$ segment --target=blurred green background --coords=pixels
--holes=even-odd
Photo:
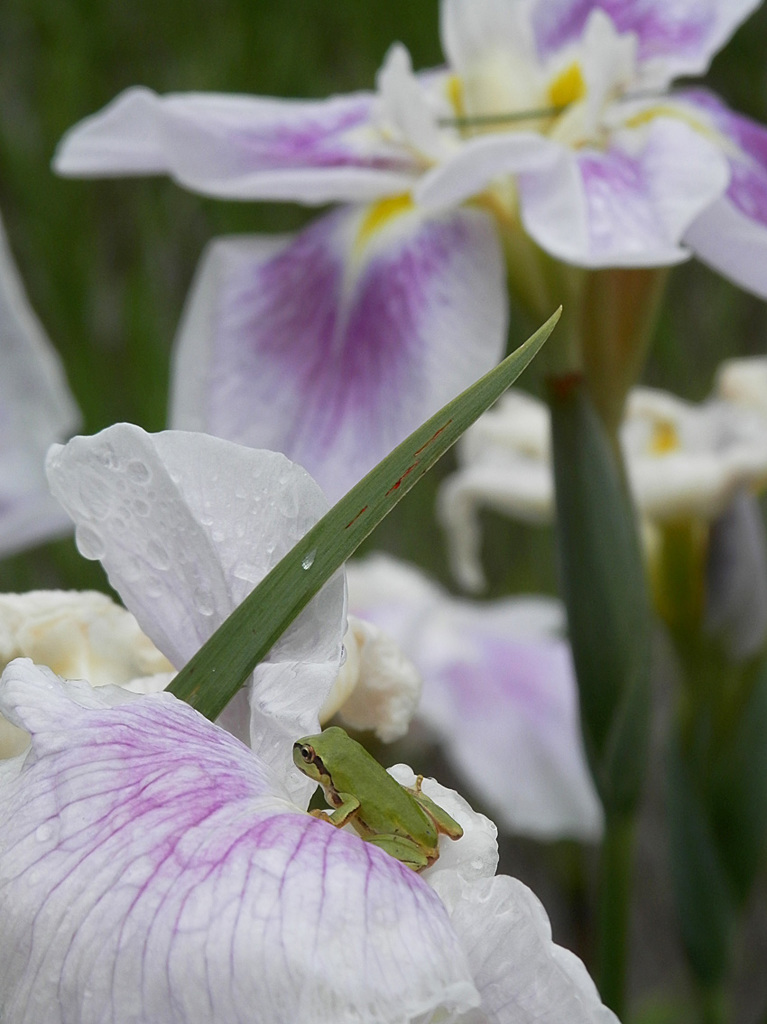
[[[292,231],[314,214],[297,206],[216,201],[189,194],[164,178],[96,181],[61,180],[51,172],[50,161],[58,140],[69,126],[106,103],[127,86],[141,83],[160,91],[209,90],[317,98],[370,86],[390,42],[401,40],[410,48],[416,68],[440,63],[437,0],[415,4],[406,0],[259,0],[157,0],[127,4],[122,0],[5,0],[0,7],[0,211],[32,302],[64,361],[73,391],[84,413],[83,433],[91,433],[123,419],[153,430],[165,427],[170,350],[187,290],[203,247],[210,238],[223,233]],[[674,271],[646,379],[696,400],[706,396],[717,363],[728,355],[763,351],[767,334],[767,307],[692,261]],[[510,589],[554,589],[555,577],[549,533],[510,524],[487,514],[486,559],[493,593]],[[735,108],[767,122],[767,10],[757,11],[714,63],[708,80]],[[431,520],[432,492],[450,464],[447,459],[381,528],[372,542],[429,566],[445,583],[444,549]],[[0,562],[0,585],[4,590],[44,586],[105,585],[99,567],[82,563],[70,544],[55,544],[41,552]],[[511,334],[521,340],[533,326],[517,316]]]
[[[407,44],[417,68],[440,63],[437,0],[415,3],[410,0],[153,0],[4,0],[0,6],[0,211],[32,303],[60,354],[84,417],[84,434],[124,419],[154,431],[165,427],[170,351],[186,294],[202,249],[212,237],[225,233],[290,231],[315,214],[294,206],[212,201],[186,192],[164,178],[87,181],[60,180],[49,170],[53,151],[64,130],[132,84],[145,84],[160,92],[194,90],[314,97],[371,87],[386,50],[395,39]],[[692,261],[673,271],[666,304],[644,380],[698,401],[708,393],[714,370],[723,357],[766,352],[767,306]],[[550,531],[523,527],[487,514],[485,552],[492,593],[555,590],[555,570]],[[735,108],[767,123],[767,9],[750,18],[714,64],[707,82]],[[409,496],[369,542],[422,564],[448,584],[443,544],[431,514],[435,487],[450,465],[449,458]],[[37,587],[108,587],[99,565],[82,560],[69,540],[0,562],[0,590],[25,590]],[[512,849],[516,874],[534,876],[537,849],[521,843]],[[765,945],[745,948],[742,974],[763,970]],[[557,922],[557,892],[543,880],[537,890]],[[570,938],[577,927],[577,892],[571,891],[568,912]],[[511,336],[520,340],[535,326],[516,317]],[[565,850],[555,871],[561,881],[572,864]],[[654,924],[643,937],[652,944]]]

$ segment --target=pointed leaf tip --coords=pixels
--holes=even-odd
[[[521,346],[412,433],[354,487],[281,560],[180,671],[168,689],[210,719],[215,719],[303,608],[410,489],[523,372],[546,341],[561,316],[562,306]]]

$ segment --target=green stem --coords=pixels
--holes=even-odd
[[[698,991],[699,1013],[701,1024],[726,1024],[729,1017],[726,997],[722,986],[700,986]]]
[[[634,816],[626,814],[607,816],[601,856],[598,923],[597,968],[598,987],[604,1003],[622,1019],[624,1015],[628,951],[628,940],[633,854]]]

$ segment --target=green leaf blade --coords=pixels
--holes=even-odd
[[[298,614],[400,500],[484,411],[489,408],[526,368],[547,339],[560,317],[561,308],[533,335],[502,362],[418,428],[343,497],[267,575],[176,676],[168,689],[210,719],[215,719]]]

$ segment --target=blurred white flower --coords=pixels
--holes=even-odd
[[[730,359],[722,363],[716,374],[716,392],[724,400],[753,409],[767,416],[767,356],[754,356]]]
[[[28,301],[0,223],[0,558],[71,531],[71,523],[48,490],[44,470],[45,456],[50,443],[67,438],[79,425],[80,415],[66,382],[61,363]]]
[[[0,669],[14,659],[23,657],[47,666],[63,678],[87,680],[94,686],[118,684],[140,692],[163,689],[174,672],[173,667],[142,632],[133,615],[103,594],[96,592],[35,591],[22,594],[0,594]],[[0,758],[12,756],[27,746],[29,736],[0,717]]]
[[[756,410],[717,397],[696,405],[659,390],[639,387],[630,393],[620,436],[630,486],[641,519],[651,527],[692,518],[710,522],[721,516],[740,490],[759,490],[767,481],[767,417]],[[458,446],[460,469],[445,481],[438,498],[438,514],[449,538],[453,571],[463,587],[475,591],[485,586],[481,562],[481,534],[478,516],[481,507],[533,522],[550,522],[554,513],[548,410],[542,403],[520,392],[510,391],[468,431]]]

